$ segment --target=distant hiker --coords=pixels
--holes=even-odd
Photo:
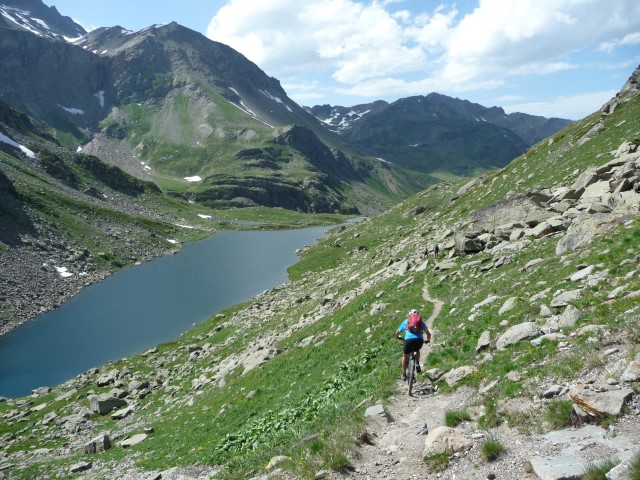
[[[416,351],[416,369],[419,374],[421,372],[420,361],[420,350],[424,343],[423,334],[426,334],[426,341],[431,342],[431,333],[417,310],[412,309],[405,320],[401,323],[395,333],[396,337],[404,340],[402,360],[402,372],[403,380],[406,380],[406,373],[408,364],[409,356],[412,352]]]
[[[438,244],[435,244],[434,249],[433,247],[434,252],[434,256],[436,261],[438,261],[439,252],[439,248]]]

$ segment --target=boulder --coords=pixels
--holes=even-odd
[[[596,168],[594,167],[589,167],[579,175],[575,182],[571,185],[570,189],[576,191],[584,190],[591,185],[597,182],[600,178]]]
[[[474,178],[463,186],[455,193],[451,199],[452,202],[456,200],[473,189],[479,184],[480,184],[482,179],[478,177]]]
[[[509,240],[512,232],[516,229],[522,229],[523,225],[519,223],[507,223],[509,224],[500,225],[496,226],[494,230],[494,235],[499,238],[506,240]]]
[[[553,457],[547,458],[535,456],[530,459],[530,463],[533,471],[539,479],[552,480],[578,480],[582,478],[582,472],[584,472],[587,466],[586,460],[569,455],[560,455]]]
[[[499,300],[501,299],[501,297],[496,295],[493,295],[488,297],[484,300],[476,304],[472,307],[471,312],[474,312],[483,307],[490,304],[494,303]]]
[[[116,411],[111,415],[111,418],[115,420],[119,420],[125,418],[129,415],[135,411],[135,407],[133,405],[129,405]]]
[[[589,244],[596,235],[601,234],[605,232],[617,224],[629,218],[627,215],[616,215],[615,212],[608,214],[589,214],[583,213],[576,217],[564,236],[558,243],[556,247],[556,255],[559,256],[569,251],[576,250]]]
[[[371,418],[381,420],[385,423],[389,423],[393,422],[393,418],[391,416],[385,409],[383,405],[379,404],[377,405],[371,406],[367,408],[364,414],[365,418]]]
[[[446,373],[443,377],[447,384],[451,386],[457,383],[463,379],[467,376],[477,371],[477,367],[473,366],[463,366],[452,370]]]
[[[473,229],[477,231],[488,232],[495,232],[496,227],[511,224],[517,224],[529,226],[534,226],[553,216],[553,213],[538,205],[533,199],[526,196],[521,195],[510,197],[494,205],[475,211],[470,214],[470,218],[473,223]]]
[[[535,238],[541,238],[548,235],[553,233],[556,231],[550,223],[546,221],[543,221],[531,229],[526,232],[526,236],[531,236]]]
[[[606,194],[610,193],[610,188],[609,181],[600,181],[594,183],[587,187],[581,197],[581,201],[588,199],[592,199],[601,197]]]
[[[485,349],[489,347],[491,342],[490,336],[490,332],[488,331],[484,331],[478,340],[475,352],[477,353],[484,349]]]
[[[109,413],[113,410],[127,405],[127,402],[125,400],[114,397],[108,394],[101,394],[103,395],[93,396],[89,398],[90,408],[92,411],[101,415],[105,415]]]
[[[444,426],[440,426],[430,431],[425,441],[424,457],[435,454],[445,453],[449,455],[467,450],[472,447],[472,441],[467,438],[460,432],[456,429]]]
[[[570,277],[570,281],[575,282],[583,279],[590,275],[593,271],[594,270],[594,266],[588,266],[579,270]]]
[[[581,298],[582,294],[582,289],[574,289],[576,290],[566,291],[561,293],[553,298],[551,302],[551,307],[563,307],[569,305],[570,302],[573,302]]]
[[[118,445],[119,446],[123,448],[128,448],[132,446],[134,446],[144,441],[149,436],[146,434],[142,433],[140,434],[136,434],[131,437],[119,442]]]
[[[621,377],[622,382],[636,382],[640,380],[640,363],[634,360],[630,362]]]
[[[558,328],[570,328],[576,325],[577,322],[582,315],[581,311],[573,305],[569,304],[565,309],[560,317],[558,321]]]
[[[95,438],[85,445],[85,453],[89,454],[93,454],[105,451],[111,448],[111,442],[108,434],[103,434]]]
[[[540,328],[535,322],[524,322],[510,328],[499,337],[496,344],[496,348],[499,350],[504,350],[509,346],[517,343],[527,338],[539,337],[542,333]]]
[[[455,248],[456,252],[460,255],[471,253],[476,253],[481,251],[485,249],[485,243],[479,238],[471,238],[465,235],[457,235],[455,238]]]
[[[540,345],[545,341],[555,341],[566,340],[567,336],[560,333],[554,332],[552,333],[548,333],[539,337],[535,338],[535,339],[530,341],[531,345],[536,347]]]
[[[115,383],[119,376],[119,372],[112,370],[113,371],[106,372],[101,375],[96,381],[96,384],[100,387],[102,387]]]
[[[593,417],[598,417],[608,415],[619,416],[622,412],[622,410],[627,401],[632,397],[633,391],[627,388],[623,388],[618,390],[606,390],[602,391],[591,385],[575,385],[569,392],[569,398],[583,411]]]
[[[517,303],[517,298],[515,297],[509,297],[505,302],[500,309],[498,313],[499,315],[503,315],[513,309]]]

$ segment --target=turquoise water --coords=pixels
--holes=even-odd
[[[42,386],[55,386],[89,369],[177,338],[190,327],[208,318],[223,308],[236,304],[287,281],[286,269],[297,261],[295,250],[312,243],[325,234],[328,226],[286,231],[237,231],[220,233],[201,241],[184,246],[180,253],[120,271],[100,283],[86,288],[58,309],[42,315],[0,338],[0,396],[13,397],[30,394],[33,389]]]

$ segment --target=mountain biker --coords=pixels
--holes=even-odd
[[[406,380],[406,373],[410,354],[415,351],[416,353],[416,369],[419,374],[421,372],[420,361],[420,350],[424,343],[423,334],[426,334],[426,339],[427,343],[431,341],[431,334],[425,322],[420,319],[421,329],[415,333],[408,330],[409,316],[414,315],[419,315],[419,311],[412,309],[405,320],[400,325],[396,331],[395,336],[400,339],[404,339],[403,353],[402,358],[402,370],[403,380]]]

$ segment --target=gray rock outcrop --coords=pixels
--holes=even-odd
[[[510,346],[528,338],[532,338],[540,336],[542,332],[539,326],[534,322],[524,322],[510,328],[499,337],[496,343],[496,348],[499,350],[503,350]]]

